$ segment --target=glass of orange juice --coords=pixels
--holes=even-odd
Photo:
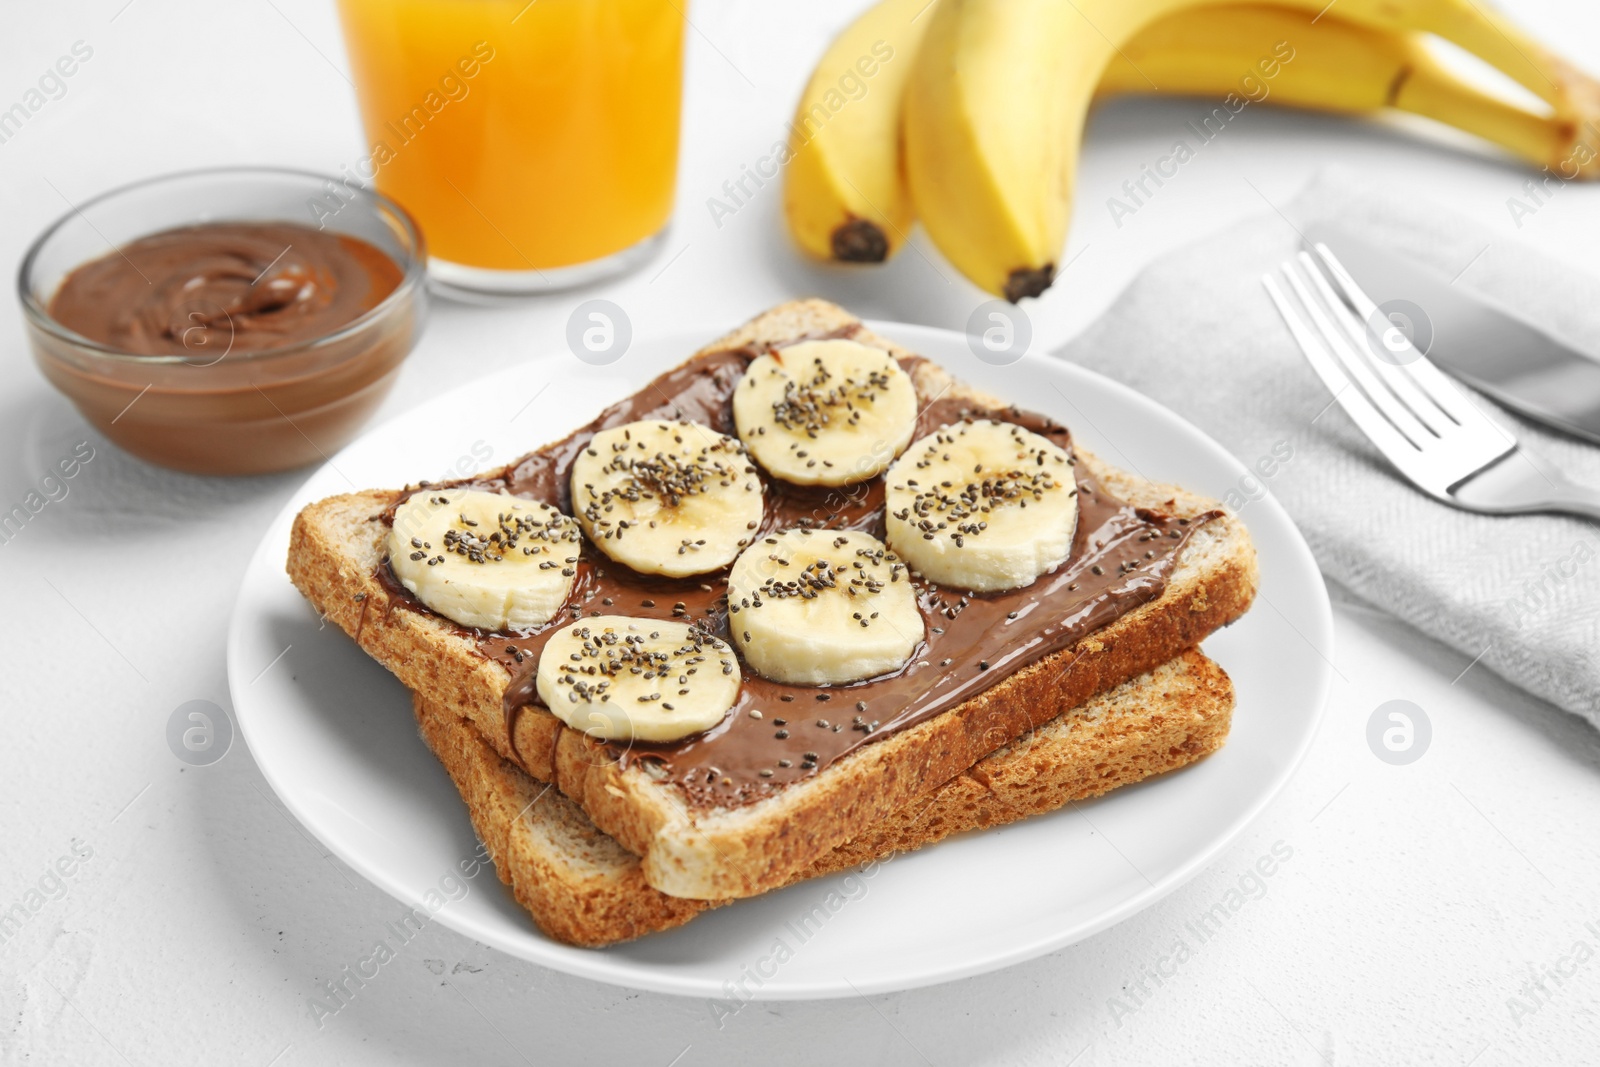
[[[583,284],[630,269],[653,255],[663,238],[673,205],[679,135],[685,0],[338,0],[370,153],[345,170],[350,180],[371,181],[418,219],[429,243],[431,279],[443,291],[466,297],[532,293]],[[341,191],[334,187],[313,214],[338,212]]]

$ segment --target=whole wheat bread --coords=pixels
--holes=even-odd
[[[1223,669],[1197,651],[1190,651],[1071,710],[988,756],[935,791],[888,816],[867,833],[832,850],[790,880],[816,877],[938,842],[953,834],[1005,824],[1187,765],[1222,747],[1231,723],[1234,690]],[[720,903],[669,896],[648,885],[639,858],[597,828],[574,802],[501,757],[468,720],[418,694],[413,698],[422,736],[447,769],[466,802],[474,828],[494,859],[500,878],[548,936],[576,945],[601,946],[678,926]]]
[[[314,606],[429,702],[471,722],[498,753],[541,781],[552,782],[608,834],[641,858],[644,880],[667,895],[715,900],[763,892],[797,878],[836,847],[861,835],[909,802],[951,780],[995,749],[1073,707],[1175,657],[1247,610],[1256,589],[1256,562],[1248,533],[1236,516],[1222,515],[1193,532],[1160,598],[1132,610],[1069,648],[1044,657],[962,705],[858,750],[802,782],[744,807],[696,809],[672,786],[600,757],[593,742],[539,707],[515,716],[517,737],[508,736],[502,701],[511,677],[505,667],[480,655],[471,638],[391,591],[375,577],[383,561],[386,528],[378,518],[395,493],[391,489],[335,496],[306,507],[294,522],[287,569],[293,581]],[[860,324],[833,304],[811,299],[775,307],[701,351],[717,351],[760,342],[779,342]],[[1110,492],[1130,503],[1190,517],[1216,507],[1216,502],[1121,471],[1079,448],[1078,460]],[[978,405],[1002,405],[924,361],[913,378],[920,398],[962,397]],[[854,338],[905,358],[910,352],[862,328]]]

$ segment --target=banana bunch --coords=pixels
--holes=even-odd
[[[1478,0],[1282,0],[1255,5],[1199,0],[881,0],[838,37],[817,66],[792,123],[784,201],[789,229],[806,253],[837,262],[881,262],[896,253],[918,217],[944,255],[977,286],[1013,301],[1043,292],[1052,282],[1070,218],[1076,164],[1086,118],[1093,101],[1110,94],[1166,92],[1271,102],[1357,115],[1410,112],[1460,129],[1567,180],[1600,176],[1600,83],[1560,59]],[[1452,42],[1507,74],[1546,102],[1542,114],[1501,100],[1455,77],[1433,56],[1429,35]]]

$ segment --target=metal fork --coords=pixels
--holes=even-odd
[[[1490,514],[1557,512],[1600,520],[1600,491],[1569,481],[1560,471],[1518,443],[1515,437],[1490,419],[1409,342],[1355,282],[1326,245],[1319,242],[1281,265],[1279,274],[1263,274],[1263,284],[1309,363],[1352,420],[1410,482],[1436,500],[1466,510]]]

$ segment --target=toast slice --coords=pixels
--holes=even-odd
[[[638,761],[625,766],[540,707],[507,716],[503,703],[512,677],[507,666],[482,654],[471,636],[423,609],[380,579],[386,531],[379,515],[397,493],[383,490],[332,497],[304,508],[294,523],[288,566],[290,577],[311,603],[430,703],[471,722],[496,751],[538,780],[553,783],[623,847],[641,857],[644,880],[663,893],[706,900],[751,895],[788,883],[838,846],[861,835],[914,799],[956,777],[990,752],[1039,724],[1177,656],[1245,612],[1257,582],[1254,551],[1242,522],[1225,512],[1193,530],[1161,593],[1065,648],[1041,658],[956,707],[860,748],[806,779],[752,803],[722,807],[693,806],[676,786],[653,779]],[[865,329],[853,316],[826,302],[813,300],[780,305],[702,350],[702,354],[852,330],[854,339],[909,361],[913,354]],[[1216,502],[1120,471],[1078,447],[1078,463],[1107,490],[1129,504],[1191,519],[1213,510]],[[954,380],[940,368],[925,361],[915,364],[913,379],[920,399],[952,398],[994,408],[1002,404]]]
[[[1221,747],[1231,724],[1233,688],[1222,668],[1193,649],[1051,721],[983,759],[962,774],[879,822],[871,831],[836,848],[790,879],[798,881],[865,864],[927,845],[965,831],[1002,825],[1193,763]],[[468,720],[418,694],[413,699],[422,736],[447,769],[466,802],[474,828],[492,856],[501,879],[547,935],[570,944],[597,947],[676,927],[723,903],[668,896],[648,884],[639,858],[597,828],[574,802],[501,757]]]

